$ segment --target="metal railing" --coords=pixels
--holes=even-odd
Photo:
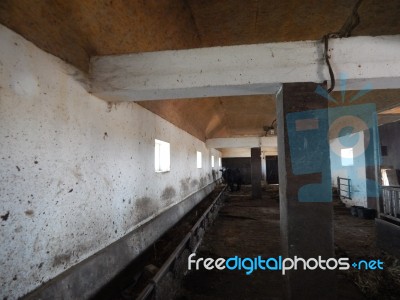
[[[338,192],[340,197],[346,199],[352,199],[351,196],[351,180],[352,179],[348,178],[337,177]]]
[[[179,260],[187,262],[187,257],[184,256],[189,252],[187,251],[195,252],[200,244],[206,228],[208,227],[215,218],[217,214],[222,201],[221,198],[227,187],[226,185],[215,199],[187,234],[155,275],[149,282],[145,288],[136,299],[138,300],[153,299],[157,299],[157,288],[163,278],[171,271],[174,271],[180,264]],[[180,271],[182,277],[184,272]]]
[[[388,186],[382,186],[382,204],[383,212],[381,212],[380,216],[389,219],[399,222],[400,222],[400,187]]]

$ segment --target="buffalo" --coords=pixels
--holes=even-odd
[[[238,191],[239,191],[242,183],[242,177],[239,169],[236,168],[236,169],[225,168],[220,170],[222,173],[222,177],[224,181],[229,187],[231,192]]]

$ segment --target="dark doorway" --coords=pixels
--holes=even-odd
[[[242,177],[242,184],[251,184],[251,159],[246,157],[237,157],[233,158],[222,158],[222,166],[226,168],[236,169],[237,168],[239,169]]]
[[[279,182],[278,163],[278,157],[276,156],[267,156],[265,157],[266,165],[266,180],[268,184],[278,184]]]

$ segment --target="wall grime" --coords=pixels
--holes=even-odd
[[[0,298],[14,299],[24,295],[101,251],[108,255],[104,266],[98,261],[85,264],[84,272],[89,273],[97,266],[109,269],[109,274],[98,273],[98,277],[83,283],[88,295],[96,288],[95,282],[107,279],[127,264],[136,255],[144,249],[181,217],[181,213],[160,217],[176,205],[187,207],[179,211],[187,211],[199,199],[182,201],[213,181],[206,175],[212,172],[210,160],[211,155],[220,156],[218,151],[207,149],[204,143],[134,103],[122,103],[111,105],[89,94],[85,88],[84,80],[76,81],[78,71],[60,60],[44,52],[5,27],[0,26],[0,146],[0,264]],[[161,139],[171,144],[171,171],[163,173],[155,173],[154,168],[154,139]],[[203,168],[196,169],[196,151],[203,152]],[[134,238],[109,250],[104,249],[116,242],[134,234]],[[117,257],[115,249],[123,250],[126,256]],[[79,279],[74,279],[67,284],[79,284]],[[64,298],[74,297],[73,291]],[[62,291],[59,285],[55,291]],[[165,220],[164,227],[159,222]]]

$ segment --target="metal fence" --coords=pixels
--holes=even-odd
[[[381,212],[381,216],[384,217],[395,220],[400,222],[400,187],[386,186],[382,186],[382,194],[383,208],[383,212]]]
[[[337,181],[339,196],[342,198],[351,200],[351,180],[352,179],[348,178],[337,177]]]

